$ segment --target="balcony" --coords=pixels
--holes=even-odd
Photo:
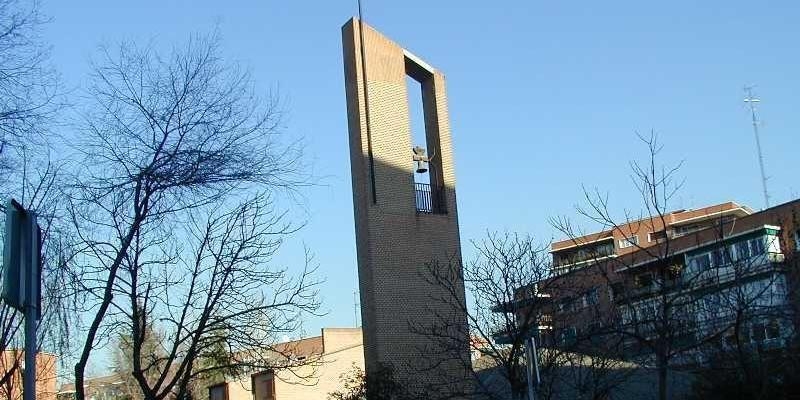
[[[446,199],[444,187],[439,185],[433,185],[425,183],[415,183],[415,196],[416,210],[418,213],[433,214],[447,214],[446,203]]]
[[[743,265],[729,264],[723,266],[715,267],[692,276],[684,278],[687,285],[694,289],[724,284],[737,282],[755,275],[777,271],[785,259],[784,255],[780,253],[769,252],[765,254],[756,256],[747,261]]]
[[[600,262],[609,258],[616,257],[613,237],[601,239],[597,242],[585,244],[578,244],[577,247],[573,247],[553,252],[553,264],[554,268],[559,274],[591,264]]]

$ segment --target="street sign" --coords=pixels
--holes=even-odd
[[[7,304],[18,309],[24,313],[25,325],[25,368],[23,380],[23,392],[24,400],[36,400],[36,320],[41,318],[41,258],[42,236],[35,213],[27,210],[20,204],[12,199],[7,204],[3,255],[2,278],[3,282],[2,295]]]
[[[35,213],[25,210],[23,206],[14,200],[10,200],[6,205],[5,216],[5,232],[3,254],[2,279],[2,296],[6,303],[15,308],[22,310],[27,306],[32,306],[36,308],[38,314],[40,306],[41,256],[41,232],[38,226]]]

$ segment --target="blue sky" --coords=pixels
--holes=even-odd
[[[531,233],[546,242],[558,234],[547,223],[549,217],[573,214],[573,206],[581,201],[582,185],[609,193],[613,208],[638,210],[627,161],[645,157],[635,132],[657,131],[664,145],[663,160],[672,163],[684,160],[685,186],[673,203],[674,208],[690,208],[733,199],[759,210],[763,205],[754,141],[741,87],[755,83],[761,102],[762,144],[773,204],[800,197],[797,161],[800,54],[798,50],[800,3],[793,1],[697,1],[645,2],[508,1],[502,2],[408,0],[391,2],[365,0],[366,21],[446,74],[455,155],[460,224],[466,255],[470,239],[478,238],[487,230],[510,230]],[[328,315],[308,320],[307,331],[315,334],[320,327],[353,325],[353,293],[357,284],[340,28],[356,11],[356,1],[43,1],[43,12],[53,19],[42,35],[53,47],[53,60],[69,86],[80,90],[88,79],[89,63],[99,45],[133,40],[167,46],[184,42],[192,33],[207,32],[217,26],[223,38],[223,56],[249,68],[261,90],[279,89],[287,111],[285,133],[306,140],[307,161],[322,184],[306,190],[300,214],[309,223],[288,245],[278,261],[290,265],[301,260],[300,243],[315,252],[325,282],[321,289]]]

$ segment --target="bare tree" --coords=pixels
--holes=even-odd
[[[63,266],[68,257],[68,236],[60,213],[62,209],[57,201],[61,181],[60,166],[50,158],[49,130],[53,125],[52,120],[63,104],[60,97],[58,75],[49,62],[49,49],[40,39],[40,31],[47,18],[41,14],[38,1],[0,0],[0,193],[4,199],[15,198],[27,209],[36,213],[43,232],[42,299],[41,319],[37,327],[39,348],[58,353],[65,353],[68,334],[67,315],[63,313],[65,300]],[[23,348],[21,326],[23,319],[21,313],[0,300],[0,352]],[[10,365],[0,365],[0,384],[8,389],[19,369],[24,352],[18,350],[13,357],[3,359]]]
[[[615,337],[623,341],[620,355],[657,370],[658,399],[669,398],[669,371],[676,366],[697,365],[709,357],[707,351],[733,332],[755,316],[780,309],[771,304],[763,304],[764,295],[781,275],[771,275],[765,285],[754,287],[748,283],[754,272],[763,267],[769,243],[757,242],[762,246],[737,257],[725,240],[735,222],[721,219],[702,229],[682,235],[670,235],[663,230],[652,246],[634,241],[628,243],[636,250],[628,256],[610,257],[602,252],[588,255],[589,266],[584,268],[591,274],[604,280],[611,298],[603,312],[596,316],[597,334],[606,338]],[[632,179],[641,198],[642,213],[625,212],[624,218],[615,218],[607,196],[584,190],[587,207],[578,207],[577,214],[602,227],[603,232],[610,232],[623,237],[643,237],[669,225],[670,203],[683,184],[676,177],[680,164],[666,168],[659,163],[658,157],[661,147],[655,135],[641,138],[648,150],[646,162],[631,162]],[[553,225],[578,245],[585,245],[578,231],[566,218],[553,219]],[[720,247],[704,260],[686,259],[685,249],[696,245]],[[698,291],[699,287],[723,281],[724,285],[713,286],[714,290]],[[568,273],[561,280],[570,279]]]
[[[788,298],[795,298],[797,285],[795,272],[798,265],[797,252],[787,255],[785,263],[775,276],[757,281],[748,278],[747,271],[765,268],[763,264],[736,260],[730,264],[737,284],[730,289],[721,291],[715,296],[704,299],[707,304],[704,308],[710,308],[717,317],[726,319],[728,327],[720,341],[711,343],[703,349],[703,355],[708,360],[704,368],[696,373],[692,389],[693,398],[721,399],[726,398],[768,399],[775,398],[791,398],[800,395],[800,358],[798,354],[800,343],[796,330],[796,310],[786,303]],[[793,223],[795,227],[800,225],[795,214]]]
[[[303,363],[293,358],[290,349],[279,349],[274,345],[282,334],[296,332],[300,327],[300,318],[303,313],[314,313],[317,309],[316,290],[309,258],[304,269],[295,280],[283,269],[270,268],[271,258],[290,229],[278,216],[272,215],[272,207],[267,197],[258,196],[228,210],[216,212],[203,207],[194,210],[192,214],[208,215],[190,221],[186,232],[179,236],[187,236],[186,249],[175,249],[165,245],[163,238],[150,239],[146,243],[141,235],[134,242],[131,257],[124,263],[115,291],[128,296],[124,304],[112,303],[124,314],[122,326],[131,333],[132,373],[145,399],[190,398],[192,383],[216,373],[221,378],[257,371],[286,369],[292,371]],[[148,253],[161,252],[156,258]],[[149,337],[160,331],[159,338]]]
[[[155,384],[144,379],[143,372],[147,365],[136,365],[132,370],[147,398],[163,398],[172,388],[185,395],[185,382],[195,375],[194,355],[216,340],[224,325],[231,335],[243,320],[255,324],[254,316],[261,316],[262,297],[231,299],[229,293],[250,294],[260,273],[268,274],[265,289],[281,294],[297,291],[284,306],[276,299],[276,313],[313,308],[314,302],[306,270],[292,286],[280,286],[284,281],[248,263],[264,261],[275,248],[267,239],[272,228],[270,194],[281,188],[290,191],[305,181],[299,170],[299,149],[279,142],[279,114],[274,99],[255,95],[249,75],[220,59],[217,37],[194,38],[183,48],[164,57],[151,49],[123,43],[115,54],[106,48],[101,61],[95,64],[90,94],[95,104],[85,116],[85,126],[73,146],[82,158],[76,170],[74,182],[66,200],[82,249],[73,282],[79,287],[79,303],[90,318],[74,370],[77,400],[84,400],[83,376],[93,348],[108,342],[120,328],[130,330],[134,339],[134,362],[142,364],[135,345],[146,333],[137,303],[167,330],[169,347],[166,371]],[[284,319],[258,321],[274,332],[294,325],[287,313]],[[244,274],[245,282],[228,281],[237,274]],[[239,246],[244,253],[231,255],[227,250]],[[201,216],[213,208],[217,210],[208,220]]]
[[[527,399],[529,374],[526,356],[528,342],[532,337],[541,345],[551,324],[549,309],[552,288],[548,286],[552,272],[548,245],[538,245],[530,236],[507,233],[489,233],[483,240],[473,242],[475,257],[463,266],[463,278],[473,302],[465,311],[469,321],[469,332],[453,332],[446,315],[437,319],[437,325],[414,327],[415,333],[437,338],[442,352],[450,352],[449,356],[466,364],[474,375],[464,378],[461,386],[470,392],[457,394],[478,398]],[[556,394],[570,388],[571,393],[580,393],[582,397],[600,398],[615,386],[624,381],[622,372],[611,377],[619,368],[620,361],[597,354],[593,357],[582,357],[574,351],[585,343],[583,338],[578,338],[568,348],[537,350],[541,381],[534,383],[541,398],[557,398]],[[457,283],[462,275],[462,266],[452,262],[442,263],[433,261],[428,267],[431,283],[444,287],[449,295],[430,301],[459,304]],[[459,338],[468,335],[474,360],[464,360],[459,357]],[[558,289],[562,294],[571,289],[562,284]],[[422,367],[435,368],[435,364]]]
[[[538,329],[542,322],[536,302],[547,301],[539,295],[538,282],[543,280],[550,274],[547,247],[536,244],[533,238],[509,233],[489,233],[483,240],[474,242],[475,257],[464,266],[464,280],[474,300],[469,316],[473,350],[480,356],[479,362],[488,373],[498,373],[508,385],[512,399],[526,399],[527,381],[526,344],[530,337],[538,335]],[[484,385],[484,392],[497,395],[489,385]]]
[[[49,120],[60,107],[58,96],[58,76],[49,64],[49,50],[39,39],[40,28],[47,19],[40,13],[38,1],[0,0],[0,171],[6,173],[20,166],[22,152],[44,142],[47,127],[51,125]]]
[[[24,160],[22,171],[17,170],[7,176],[6,184],[0,193],[6,198],[17,197],[26,210],[36,213],[42,233],[41,298],[40,318],[37,322],[37,350],[51,352],[57,355],[67,354],[69,350],[70,329],[74,324],[74,320],[66,310],[70,292],[65,284],[68,279],[66,266],[72,253],[67,229],[62,218],[63,208],[59,206],[58,197],[62,184],[58,166],[49,161],[40,162],[35,160]],[[4,300],[0,300],[0,353],[9,352],[0,358],[0,385],[9,393],[15,392],[13,386],[18,380],[13,377],[20,374],[24,356],[23,313],[8,304]],[[0,204],[0,212],[5,216],[5,206]],[[0,233],[0,240],[3,240],[4,233]],[[0,276],[0,284],[4,277]]]

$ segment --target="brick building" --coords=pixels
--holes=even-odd
[[[23,399],[22,398],[24,359],[24,351],[20,350],[5,350],[0,353],[0,377],[8,376],[9,379],[4,379],[4,384],[0,386],[0,399],[19,400]],[[56,359],[55,355],[42,352],[36,354],[36,397],[40,400],[56,400]]]
[[[663,336],[676,364],[702,363],[715,350],[725,350],[740,344],[743,348],[765,350],[786,348],[796,336],[798,301],[798,254],[800,250],[800,199],[757,212],[731,202],[691,211],[680,211],[619,225],[608,231],[569,239],[552,244],[554,276],[537,284],[538,292],[547,294],[539,312],[546,324],[540,324],[540,341],[544,346],[561,347],[573,346],[578,350],[587,352],[610,351],[625,357],[649,357],[652,353],[650,346]],[[530,291],[519,290],[521,296]]]
[[[449,296],[442,287],[430,283],[428,266],[434,261],[461,264],[460,241],[456,203],[455,178],[444,74],[372,28],[352,18],[342,28],[352,181],[359,282],[367,374],[387,367],[392,369],[397,380],[406,383],[412,391],[431,390],[432,386],[448,386],[454,379],[462,380],[469,375],[469,345],[463,281],[455,282],[462,305],[435,303],[431,299]],[[409,95],[422,96],[425,143],[413,143],[409,111]],[[439,337],[421,335],[419,329],[445,329],[453,334],[454,345],[444,351]],[[409,94],[408,77],[417,82],[419,91]]]
[[[657,244],[667,238],[675,238],[713,226],[721,220],[725,221],[749,215],[754,212],[747,207],[732,202],[728,202],[692,210],[679,210],[667,213],[665,215],[631,221],[619,225],[613,229],[558,241],[552,244],[553,267],[556,276],[608,258],[626,255]]]

